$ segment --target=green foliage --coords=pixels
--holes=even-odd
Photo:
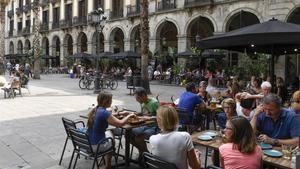
[[[240,57],[239,66],[233,66],[230,70],[229,68],[229,73],[230,73],[239,77],[242,79],[248,79],[253,75],[257,76],[261,76],[262,74],[266,74],[268,69],[268,59],[266,55],[258,54],[256,55],[251,56],[247,55],[244,55]]]
[[[191,47],[191,49],[192,53],[200,55],[201,51],[202,50],[196,47]]]

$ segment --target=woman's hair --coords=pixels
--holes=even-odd
[[[97,109],[100,107],[107,107],[108,103],[111,102],[112,98],[112,94],[107,92],[101,92],[97,97],[97,101],[98,105],[89,112],[88,117],[87,127],[90,128],[92,128],[93,124],[96,114]]]
[[[300,112],[300,90],[298,90],[294,92],[292,96],[291,105],[292,109],[296,112]]]
[[[161,120],[163,129],[167,131],[172,131],[176,130],[177,126],[179,122],[179,120],[177,112],[174,107],[168,106],[160,106],[157,110],[157,115]]]
[[[234,99],[230,98],[227,98],[223,100],[221,104],[223,108],[225,104],[229,105],[231,107],[235,108],[236,106],[236,101],[235,103]]]
[[[230,139],[230,140],[234,145],[233,144],[233,149],[237,149],[241,152],[246,154],[250,154],[255,150],[256,146],[256,138],[253,130],[250,123],[246,118],[237,116],[232,118],[231,119],[230,117],[229,122],[232,126],[232,136]]]

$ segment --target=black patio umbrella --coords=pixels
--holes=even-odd
[[[99,58],[110,58],[108,57],[114,53],[111,52],[102,52],[94,55],[96,56],[94,57]]]
[[[263,53],[271,55],[271,72],[270,74],[273,79],[274,73],[274,56],[277,55],[289,54],[298,53],[300,49],[300,25],[289,23],[282,22],[277,20],[273,18],[272,20],[266,22],[245,27],[219,35],[214,36],[206,38],[202,40],[197,44],[200,49],[223,49],[241,52],[254,53]]]
[[[189,58],[198,57],[199,55],[190,51],[184,51],[186,52],[181,52],[175,55],[176,57],[181,58]]]
[[[95,56],[96,55],[87,53],[81,52],[77,53],[73,55],[71,55],[68,57],[78,59],[91,58],[95,58]]]
[[[210,49],[206,50],[203,50],[205,51],[200,54],[201,58],[208,59],[208,58],[217,59],[221,59],[225,57],[225,54],[222,52]]]
[[[109,58],[113,59],[117,59],[132,58],[141,58],[141,55],[135,52],[131,51],[124,51],[126,52],[122,52],[116,53],[114,54],[109,56]]]

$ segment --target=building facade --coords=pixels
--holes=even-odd
[[[107,51],[113,52],[128,51],[139,51],[140,42],[139,29],[139,24],[140,0],[40,0],[41,38],[42,53],[47,58],[51,58],[51,62],[52,66],[61,66],[65,64],[65,57],[79,52],[96,53]],[[187,51],[196,45],[196,39],[219,34],[253,24],[267,21],[273,17],[279,20],[300,24],[300,0],[149,0],[150,49],[153,53],[165,51],[170,52],[182,52]],[[34,17],[32,9],[33,0],[12,0],[6,8],[6,14],[5,54],[22,54],[31,50],[33,38],[33,29]],[[299,61],[298,57],[280,57],[277,62],[277,73],[280,77],[288,72],[296,72],[297,77],[299,74]],[[104,9],[105,14],[108,18],[102,33],[100,34],[96,32],[90,13],[99,7]],[[296,65],[288,71],[285,65],[292,63]],[[236,61],[238,56],[229,57],[230,63]]]

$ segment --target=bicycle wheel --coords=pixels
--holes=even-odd
[[[87,89],[89,90],[93,90],[95,87],[95,83],[94,79],[89,79],[87,82]]]
[[[117,89],[118,85],[118,81],[113,79],[114,80],[110,80],[109,85],[111,89],[112,90],[113,90]]]
[[[87,88],[85,79],[80,79],[79,84],[79,88],[82,89],[86,89]]]

